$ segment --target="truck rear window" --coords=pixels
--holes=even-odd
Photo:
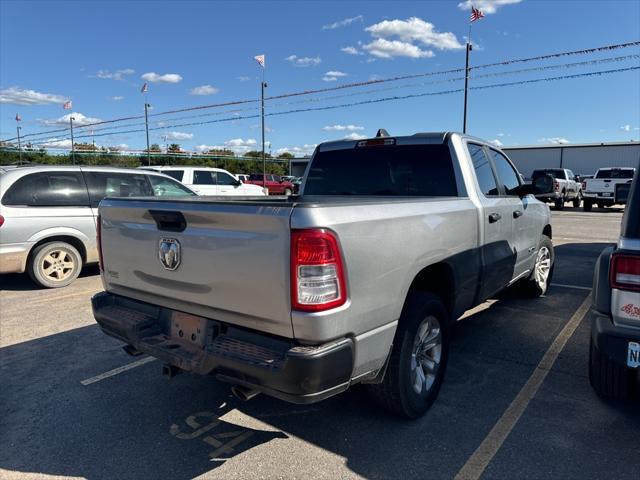
[[[545,176],[546,175],[550,175],[556,178],[562,179],[566,179],[566,176],[564,170],[560,169],[545,169],[543,170],[535,170],[532,174],[532,179],[536,179],[536,178]]]
[[[632,179],[635,172],[631,169],[609,169],[607,170],[599,170],[594,178],[598,179]]]
[[[349,195],[372,196],[422,196],[429,197],[458,195],[450,150],[447,145],[395,145],[368,147],[319,152],[314,156],[307,176],[304,195]]]

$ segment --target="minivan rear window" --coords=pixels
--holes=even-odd
[[[329,151],[319,151],[314,156],[307,176],[304,195],[349,195],[372,196],[419,196],[430,197],[458,195],[451,154],[448,146],[442,144],[426,145],[391,145],[353,148]]]
[[[29,174],[18,179],[7,191],[2,199],[2,203],[7,206],[55,207],[60,206],[89,206],[89,201],[86,186],[80,173],[71,171],[59,171],[57,172],[44,172]]]
[[[608,169],[606,170],[599,170],[596,175],[595,179],[632,179],[635,172],[631,169]]]

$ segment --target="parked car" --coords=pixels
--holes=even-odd
[[[235,395],[246,400],[260,392],[295,403],[313,403],[339,393],[356,383],[368,383],[374,396],[391,411],[412,419],[423,414],[435,399],[445,374],[453,324],[464,312],[516,282],[528,295],[539,296],[546,292],[555,261],[549,207],[531,195],[532,185],[523,185],[515,167],[502,151],[482,140],[456,133],[432,133],[403,137],[385,137],[356,141],[344,140],[320,144],[314,152],[300,197],[258,200],[146,200],[106,199],[100,206],[104,291],[92,297],[94,316],[106,334],[126,342],[129,354],[145,352],[162,360],[167,376],[183,371],[211,375],[232,384]]]
[[[294,194],[298,194],[303,180],[303,177],[294,177],[294,178],[291,182],[293,186],[293,192]]]
[[[591,335],[589,369],[590,384],[600,396],[622,399],[628,398],[640,378],[640,192],[639,175],[637,171],[629,195],[629,201],[622,222],[621,234],[617,244],[604,250],[597,261],[593,281],[593,302],[591,320]]]
[[[629,168],[602,168],[596,171],[594,178],[585,180],[582,186],[583,195],[584,199],[583,208],[585,212],[591,211],[593,205],[596,204],[599,208],[603,208],[614,205],[616,185],[623,183],[631,183],[636,169],[631,167]]]
[[[195,196],[194,192],[171,178],[155,172],[105,167],[75,166],[35,166],[0,170],[0,273],[22,273],[26,271],[35,283],[43,287],[52,288],[65,286],[77,279],[83,265],[98,262],[98,254],[96,246],[96,217],[99,202],[106,196],[119,197],[147,196],[158,197],[176,197]]]
[[[279,175],[269,174],[264,175],[262,174],[251,174],[249,178],[248,183],[261,186],[266,186],[269,195],[292,195],[294,191],[294,187],[291,182],[283,180]]]
[[[250,184],[245,184],[228,171],[222,169],[216,168],[192,166],[153,166],[149,167],[138,167],[142,169],[156,171],[170,176],[179,181],[193,190],[199,195],[224,196],[232,195],[237,196],[263,196],[265,195],[262,189]]]
[[[579,208],[582,198],[582,192],[581,179],[568,169],[538,169],[533,171],[532,178],[534,180],[545,175],[549,175],[553,177],[554,181],[554,190],[552,196],[545,196],[544,201],[550,201],[554,203],[555,209],[559,210],[563,209],[566,202],[571,201],[574,208]]]

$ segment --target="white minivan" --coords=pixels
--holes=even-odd
[[[261,186],[246,184],[239,180],[226,170],[217,168],[193,166],[151,166],[139,168],[160,172],[177,180],[190,188],[200,195],[228,195],[251,196],[264,196],[265,194]]]

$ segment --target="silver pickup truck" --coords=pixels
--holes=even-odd
[[[517,281],[526,293],[537,297],[546,291],[554,261],[549,208],[532,195],[535,185],[524,185],[515,167],[501,151],[482,140],[455,133],[427,133],[401,137],[379,136],[368,140],[327,142],[318,146],[308,167],[299,197],[233,199],[209,197],[177,199],[104,199],[100,206],[99,235],[102,276],[105,291],[92,297],[94,315],[104,332],[125,342],[128,354],[147,353],[162,360],[167,377],[183,371],[207,375],[232,384],[235,395],[246,400],[260,392],[295,403],[313,403],[344,391],[351,385],[365,382],[383,406],[409,419],[422,415],[436,398],[447,364],[452,323],[466,311]]]

